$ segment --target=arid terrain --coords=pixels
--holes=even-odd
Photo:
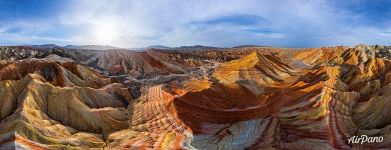
[[[99,50],[70,49],[57,47],[49,48],[36,48],[25,46],[0,47],[0,149],[186,149],[219,149],[223,150],[258,149],[378,149],[391,147],[391,47],[375,45],[360,45],[353,47],[345,46],[301,49],[245,46],[232,48],[188,47],[173,49],[151,49],[134,51],[121,49]],[[357,144],[349,143],[348,138],[361,135],[385,137],[382,142]]]

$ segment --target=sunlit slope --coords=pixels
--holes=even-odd
[[[186,75],[186,72],[174,72],[172,65],[160,64],[148,68],[148,64],[157,61],[171,62],[174,66],[187,66],[188,61],[179,60],[200,58],[207,66],[201,63],[195,65],[199,65],[204,73],[194,74],[175,80],[142,86],[139,97],[132,97],[129,91],[131,85],[126,86],[102,75],[97,71],[67,58],[51,55],[43,59],[32,59],[13,61],[0,61],[0,92],[1,100],[0,147],[9,147],[13,145],[35,149],[55,149],[59,148],[70,149],[74,148],[79,149],[93,148],[102,149],[374,149],[387,148],[391,146],[389,99],[391,75],[390,70],[390,63],[386,47],[360,45],[356,47],[333,47],[280,51],[280,53],[264,52],[252,49],[245,50],[212,52],[208,51],[186,52],[164,52],[164,55],[155,55],[159,52],[136,53],[126,56],[122,52],[111,51],[116,54],[108,57],[103,64],[114,64],[121,63],[126,65],[133,60],[138,62],[138,67],[151,72],[158,72],[170,75],[178,73]],[[363,134],[370,136],[384,136],[384,142],[372,144],[349,144],[347,138]],[[135,70],[125,73],[118,72],[121,76],[132,72],[141,75]],[[157,58],[152,61],[145,55],[152,55]],[[231,58],[221,59],[224,52]],[[117,59],[108,59],[122,55]],[[168,60],[158,59],[161,56]]]
[[[124,147],[183,148],[212,149],[240,149],[244,148],[253,149],[265,149],[269,148],[284,149],[312,149],[316,147],[323,149],[339,149],[388,147],[390,143],[388,127],[391,122],[387,114],[389,108],[386,94],[389,89],[390,60],[372,57],[359,49],[351,48],[339,48],[329,50],[325,49],[314,61],[307,62],[313,67],[309,68],[293,67],[292,63],[300,59],[296,58],[286,61],[274,56],[252,53],[239,59],[220,64],[209,79],[196,79],[186,82],[163,87],[152,87],[146,96],[133,107],[132,124],[132,129],[145,134],[136,135],[125,142]],[[346,142],[352,136],[362,134],[385,137],[385,142],[375,144],[353,145]],[[303,54],[309,52],[303,50]]]
[[[102,135],[111,131],[123,129],[128,127],[128,116],[125,108],[132,98],[127,89],[121,84],[115,83],[108,78],[104,77],[97,72],[88,68],[70,62],[62,63],[43,60],[26,60],[22,61],[2,63],[0,73],[0,101],[2,105],[0,105],[0,143],[7,145],[7,140],[14,139],[13,144],[8,144],[11,145],[34,149],[35,147],[48,148],[73,148],[92,147],[103,148],[106,144]]]

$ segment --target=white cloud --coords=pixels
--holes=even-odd
[[[55,38],[51,37],[39,36],[27,36],[18,34],[8,33],[0,33],[0,39],[4,39],[1,41],[8,44],[3,44],[6,45],[13,45],[32,44],[38,44],[47,43],[64,42],[72,42],[72,40],[66,39]],[[24,43],[21,43],[22,42]]]
[[[62,11],[60,15],[48,20],[44,24],[40,24],[36,27],[25,26],[21,36],[26,35],[36,36],[48,30],[68,28],[77,29],[77,33],[70,35],[67,39],[57,42],[63,44],[106,44],[124,47],[137,47],[158,44],[173,46],[202,44],[216,46],[232,46],[244,44],[258,44],[276,46],[316,46],[349,45],[360,43],[377,44],[375,43],[390,44],[385,38],[390,38],[390,28],[386,26],[381,27],[369,25],[361,22],[365,17],[345,9],[336,8],[329,0],[300,0],[296,1],[284,0],[269,1],[265,0],[234,0],[230,1],[222,0],[189,0],[185,1],[175,0],[147,0],[143,1],[129,0],[118,0],[114,1],[104,0],[73,0]],[[259,23],[249,24],[212,23],[208,25],[208,21],[230,16],[240,16],[244,15],[259,16]],[[32,19],[25,22],[36,24]],[[5,31],[4,27],[0,26],[0,31]],[[199,23],[202,25],[194,25],[194,21]],[[101,29],[107,27],[116,29]]]

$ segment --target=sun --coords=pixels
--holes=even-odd
[[[101,23],[96,23],[93,28],[92,34],[95,43],[106,45],[110,45],[114,43],[118,40],[118,33],[117,28],[118,28],[116,24],[111,22],[99,22]]]

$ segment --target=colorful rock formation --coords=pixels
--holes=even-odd
[[[13,149],[12,146],[29,149],[42,149],[102,147],[106,146],[103,135],[109,132],[118,130],[128,128],[128,115],[125,108],[132,98],[127,88],[118,83],[114,83],[111,79],[104,77],[97,72],[84,66],[78,65],[73,62],[68,62],[62,63],[45,60],[24,60],[20,61],[2,63],[0,67],[0,103],[1,101],[0,110],[0,147],[7,149]]]
[[[356,47],[334,47],[311,49],[291,49],[276,51],[271,48],[269,52],[264,52],[268,48],[256,49],[238,49],[222,51],[195,51],[192,57],[190,52],[172,51],[161,51],[131,52],[119,50],[99,52],[88,58],[86,53],[94,53],[90,51],[84,52],[85,56],[76,59],[72,55],[48,54],[42,59],[5,60],[0,62],[0,148],[41,149],[84,149],[88,148],[103,149],[378,149],[391,147],[391,124],[389,95],[391,88],[391,62],[387,56],[388,47],[360,45]],[[145,75],[146,72],[158,75],[182,74],[187,77],[163,82],[152,82],[153,80],[120,80],[114,79],[118,73],[130,77]],[[349,143],[349,138],[362,135],[373,136],[381,136],[385,139],[379,143]],[[136,97],[132,96],[128,82],[151,82],[139,88],[140,96]],[[90,69],[87,65],[108,71],[112,78],[106,77],[94,69]],[[188,72],[199,68],[204,73],[192,74]],[[231,57],[223,58],[224,53]]]

